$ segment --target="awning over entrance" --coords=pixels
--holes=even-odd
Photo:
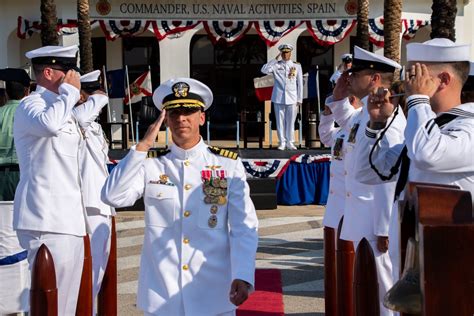
[[[137,36],[147,31],[152,32],[159,41],[170,36],[180,37],[182,33],[194,28],[202,23],[208,35],[214,44],[219,42],[236,43],[253,27],[269,48],[275,45],[279,40],[303,24],[318,44],[324,46],[333,45],[343,40],[356,25],[356,19],[337,19],[328,20],[320,19],[318,20],[284,20],[280,21],[270,20],[251,21],[245,20],[240,21],[234,20],[224,21],[220,20],[214,21],[190,21],[162,20],[91,20],[91,27],[100,27],[108,40],[114,40],[119,37]],[[384,46],[384,35],[383,31],[384,25],[383,17],[369,19],[369,33],[371,42],[380,47]],[[18,21],[17,36],[21,39],[29,38],[36,32],[41,30],[40,22],[27,20],[19,16]],[[401,19],[401,34],[407,40],[412,38],[420,28],[429,24],[429,20],[419,20]],[[59,19],[58,28],[58,34],[71,34],[77,32],[77,20],[68,20],[64,23]]]

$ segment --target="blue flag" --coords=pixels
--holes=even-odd
[[[309,71],[308,80],[308,98],[316,98],[317,96],[317,81],[316,74],[317,76],[317,71],[316,69],[312,69]]]
[[[119,69],[117,70],[107,71],[107,79],[109,98],[124,98],[125,96],[125,73],[123,69]]]

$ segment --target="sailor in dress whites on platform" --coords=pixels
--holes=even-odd
[[[352,68],[340,77],[333,92],[332,100],[326,102],[334,116],[335,121],[348,133],[344,149],[345,198],[344,217],[341,238],[345,240],[353,241],[355,250],[362,238],[366,238],[371,245],[374,252],[378,275],[380,307],[381,315],[392,315],[394,314],[383,306],[382,301],[386,291],[392,287],[392,266],[387,252],[388,248],[388,232],[389,220],[392,208],[395,185],[391,183],[374,186],[361,183],[354,172],[354,167],[358,151],[361,150],[360,141],[363,137],[369,117],[367,111],[367,97],[370,91],[374,91],[381,87],[388,88],[392,82],[394,70],[402,68],[399,64],[389,59],[364,50],[356,46]],[[388,136],[395,142],[403,141],[403,132],[406,122],[403,115],[398,115]],[[349,91],[360,98],[364,104],[361,111],[356,111],[350,104],[348,97]]]
[[[175,78],[162,83],[153,94],[154,103],[162,113],[159,118],[148,130],[146,135],[112,171],[102,191],[102,200],[115,207],[131,206],[139,198],[143,196],[145,205],[145,235],[140,266],[137,305],[147,315],[200,316],[235,315],[236,306],[245,301],[254,284],[255,260],[258,239],[257,232],[258,222],[254,206],[249,196],[249,189],[241,160],[234,153],[206,145],[199,134],[199,126],[205,122],[205,111],[212,103],[212,93],[208,87],[197,80],[186,78]],[[154,159],[146,159],[148,150],[153,146],[164,116],[172,132],[173,144],[169,150],[158,153]]]
[[[403,190],[407,182],[422,182],[455,185],[474,194],[474,113],[474,103],[461,104],[461,90],[469,72],[470,45],[456,44],[448,39],[433,39],[423,43],[407,44],[407,58],[408,64],[406,90],[408,111],[407,126],[405,132],[405,142],[392,143],[386,136],[381,136],[382,132],[392,119],[393,106],[388,102],[383,101],[390,95],[383,95],[375,101],[371,121],[383,122],[378,129],[366,127],[365,137],[361,140],[362,150],[356,160],[357,177],[364,183],[396,182],[403,175],[397,184],[397,200],[403,200]],[[390,255],[393,263],[399,265],[399,247],[398,202],[395,200],[394,207],[395,214],[392,218],[390,229]],[[371,151],[377,139],[380,139],[372,155],[372,163],[380,174],[391,177],[383,182],[367,162]],[[391,170],[395,165],[405,146],[408,160],[396,169],[399,173],[391,174]],[[398,269],[395,274],[397,280],[399,275]]]
[[[19,179],[19,167],[13,137],[13,128],[14,114],[21,101],[29,92],[30,78],[24,69],[7,68],[0,70],[0,80],[5,81],[8,100],[5,105],[0,106],[0,281],[0,315],[11,314],[21,312],[27,312],[29,308],[29,298],[30,276],[27,259],[27,251],[20,246],[16,232],[13,228],[13,201],[15,192]]]
[[[352,54],[347,53],[342,55],[341,56],[341,62],[338,66],[336,70],[329,79],[332,86],[333,87],[334,87],[337,81],[342,74],[346,71],[352,67],[352,61],[353,57]]]
[[[82,271],[84,252],[83,237],[86,233],[85,211],[82,199],[79,169],[79,147],[82,140],[81,133],[72,112],[79,99],[80,91],[80,76],[76,69],[78,47],[74,45],[69,47],[55,46],[45,46],[26,53],[26,57],[31,59],[38,86],[35,91],[22,100],[15,114],[14,127],[14,136],[20,168],[20,181],[16,191],[14,205],[14,227],[17,231],[21,246],[28,251],[28,260],[31,270],[37,251],[42,244],[46,245],[51,253],[54,261],[58,292],[58,315],[75,315],[76,306]]]
[[[84,203],[87,215],[86,220],[90,230],[89,234],[91,245],[93,276],[93,285],[94,311],[96,303],[95,299],[100,289],[102,281],[107,265],[110,250],[111,220],[115,213],[115,209],[101,201],[101,190],[109,173],[107,168],[108,156],[108,144],[105,138],[100,124],[95,121],[103,108],[107,104],[109,100],[105,93],[101,91],[100,78],[101,71],[95,70],[80,77],[81,85],[81,93],[80,104],[74,108],[73,114],[77,120],[84,138],[84,142],[80,151],[81,155],[80,164],[82,180]]]
[[[289,44],[283,44],[278,47],[281,53],[262,67],[261,71],[265,74],[272,74],[274,78],[274,83],[271,100],[274,105],[275,114],[277,126],[277,132],[279,140],[279,150],[289,149],[293,150],[297,148],[294,144],[294,125],[298,110],[298,106],[301,106],[303,97],[303,84],[302,69],[300,64],[291,60],[291,53],[293,50],[293,46]],[[278,60],[281,55],[282,59]]]

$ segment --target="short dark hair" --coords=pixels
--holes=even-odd
[[[21,83],[14,81],[6,81],[5,85],[7,94],[9,99],[19,100],[25,97],[27,88]]]
[[[448,63],[452,68],[461,81],[461,82],[463,86],[466,82],[469,76],[470,68],[470,62],[466,61],[462,61],[464,62],[454,62]]]

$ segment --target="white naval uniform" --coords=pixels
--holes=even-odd
[[[393,312],[385,308],[382,303],[384,295],[392,286],[392,269],[388,253],[382,253],[376,248],[377,236],[388,236],[388,231],[390,216],[392,209],[395,183],[380,184],[376,186],[363,184],[359,181],[355,173],[356,158],[361,147],[359,143],[365,132],[365,127],[370,119],[367,110],[367,97],[362,99],[363,105],[362,110],[358,111],[354,109],[347,98],[339,101],[327,102],[334,116],[335,120],[348,134],[344,149],[344,167],[346,194],[344,212],[344,221],[340,237],[345,240],[350,240],[354,242],[354,248],[357,249],[358,244],[362,238],[366,238],[371,245],[374,252],[378,275],[380,307],[381,315],[393,315]],[[390,139],[403,139],[403,120],[398,119],[390,131]]]
[[[91,243],[91,248],[93,275],[93,297],[95,298],[100,290],[102,281],[107,265],[110,249],[111,223],[111,216],[115,216],[115,210],[101,200],[101,190],[108,175],[107,164],[108,160],[108,144],[105,138],[100,124],[94,121],[99,114],[101,109],[108,103],[108,97],[100,94],[90,95],[87,101],[80,105],[75,107],[73,113],[77,120],[84,136],[85,143],[81,148],[81,160],[80,169],[82,181],[84,201],[87,215],[86,220],[90,230],[89,235]],[[94,311],[96,302],[94,298]]]
[[[414,95],[407,98],[407,104],[409,108],[407,123],[407,127],[405,131],[405,142],[393,144],[384,137],[374,150],[373,163],[382,174],[388,175],[391,168],[395,163],[405,144],[407,145],[408,153],[411,162],[407,181],[455,185],[470,192],[474,197],[474,103],[461,104],[447,112],[460,116],[440,128],[433,120],[437,116],[431,109],[428,96]],[[364,161],[367,161],[369,153],[381,131],[372,130],[367,128],[366,136],[362,141],[362,149],[357,166],[358,171],[357,175],[362,182],[375,184],[383,182],[378,176]],[[391,222],[390,231],[390,255],[395,266],[399,267],[399,247],[398,204],[395,200],[394,209],[396,215]],[[389,181],[396,182],[398,175],[396,175]],[[394,270],[394,275],[398,278],[398,270]],[[403,200],[403,195],[399,198]]]
[[[320,115],[321,120],[318,129],[321,141],[326,146],[330,146],[332,156],[330,170],[329,195],[323,220],[323,226],[334,228],[336,232],[340,221],[344,213],[345,195],[344,157],[343,152],[343,148],[344,144],[347,140],[347,132],[343,129],[334,127],[334,118],[332,114],[328,115]],[[334,146],[336,142],[342,142],[339,155],[334,152]]]
[[[44,243],[49,248],[54,260],[58,290],[58,315],[73,315],[75,311],[81,276],[84,256],[83,237],[86,232],[85,216],[81,193],[79,170],[78,151],[81,140],[81,134],[72,113],[73,108],[79,99],[79,90],[64,82],[59,88],[59,95],[40,86],[31,94],[23,99],[16,111],[14,123],[14,135],[20,169],[20,180],[16,190],[14,205],[14,227],[17,231],[21,246],[28,251],[28,260],[31,269],[38,249]]]
[[[265,74],[273,74],[274,80],[274,84],[272,94],[272,102],[274,103],[278,137],[280,144],[294,143],[294,124],[297,114],[297,103],[302,103],[303,95],[303,84],[302,69],[300,64],[292,61],[286,61],[273,59],[262,67],[261,71]]]
[[[170,152],[156,159],[146,159],[147,153],[137,151],[133,148],[129,153],[112,171],[102,191],[102,201],[116,207],[130,206],[143,195],[145,206],[145,235],[141,258],[137,299],[137,306],[145,312],[153,315],[194,316],[210,316],[231,312],[236,308],[229,300],[229,293],[232,280],[240,279],[254,285],[255,260],[258,239],[257,232],[258,222],[254,206],[249,196],[249,189],[241,159],[234,160],[211,153],[202,140],[190,150],[184,150],[172,144]],[[217,226],[211,227],[209,223],[211,205],[204,202],[202,170],[210,170],[212,166],[227,173],[228,187],[226,204],[218,205],[217,218]],[[160,176],[166,180],[166,184],[160,183]]]

